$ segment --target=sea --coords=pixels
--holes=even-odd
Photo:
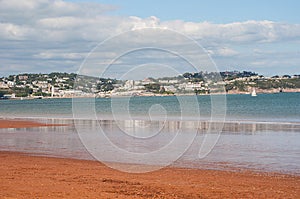
[[[259,94],[255,97],[245,94],[182,96],[161,96],[141,97],[137,96],[127,97],[61,99],[63,98],[20,100],[0,100],[0,118],[12,118],[32,120],[53,124],[69,124],[65,126],[56,126],[48,127],[0,129],[0,150],[22,152],[42,156],[95,160],[100,161],[113,168],[128,172],[135,172],[136,167],[115,167],[113,163],[149,165],[155,166],[141,171],[149,171],[167,166],[190,168],[226,170],[250,170],[266,172],[273,172],[300,175],[300,93],[278,93],[274,94]]]

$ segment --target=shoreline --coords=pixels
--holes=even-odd
[[[251,95],[251,92],[237,91],[233,90],[235,91],[231,91],[223,93],[200,94],[191,93],[187,93],[167,94],[156,94],[156,93],[137,95],[112,95],[108,94],[104,96],[87,95],[81,96],[72,96],[56,97],[58,96],[50,97],[22,97],[10,98],[4,99],[0,99],[1,100],[32,100],[59,99],[63,99],[84,98],[103,98],[103,99],[108,98],[112,98],[133,97],[160,97],[181,96],[200,96],[221,95]],[[291,93],[300,93],[300,89],[289,89],[283,92],[279,92],[275,89],[267,90],[258,89],[256,94],[270,94]]]
[[[27,128],[42,127],[69,126],[73,125],[73,122],[78,120],[91,121],[125,121],[129,120],[142,121],[148,121],[144,118],[130,118],[132,119],[125,118],[121,120],[115,120],[114,118],[110,117],[97,118],[97,119],[93,118],[87,119],[89,118],[66,118],[44,117],[0,117],[0,129],[11,128]],[[159,118],[155,118],[157,119],[152,121],[161,122],[161,121],[166,122],[193,122],[196,124],[202,125],[219,124],[223,124],[223,130],[227,131],[230,126],[234,126],[234,130],[235,129],[243,128],[243,130],[250,128],[251,130],[255,130],[264,129],[264,127],[269,127],[269,125],[280,126],[279,130],[284,126],[291,126],[295,127],[300,128],[300,121],[268,121],[260,120],[262,121],[246,120],[215,120],[205,119],[199,120],[192,118],[182,119],[172,118],[168,120],[164,121]],[[255,126],[260,128],[254,128]]]
[[[25,124],[25,126],[20,125],[20,127],[13,127],[15,126],[7,127],[3,128],[27,128],[26,125],[28,125],[28,128],[32,127],[55,126],[67,126],[71,125],[70,121],[78,120],[93,121],[97,120],[98,121],[117,121],[130,120],[143,121],[147,121],[147,118],[144,118],[136,116],[131,118],[125,118],[115,120],[111,115],[107,115],[104,117],[98,117],[97,119],[93,118],[85,118],[63,117],[56,117],[52,116],[46,117],[39,117],[17,116],[0,116],[0,127],[2,122],[9,122],[13,124],[15,121]],[[212,123],[222,123],[225,125],[243,125],[252,124],[260,125],[258,124],[267,125],[300,125],[300,121],[296,120],[295,121],[275,120],[263,120],[243,119],[237,120],[239,119],[230,118],[226,120],[219,119],[215,120],[211,120],[211,118],[201,118],[201,119],[190,117],[192,118],[179,118],[175,117],[171,117],[166,121],[170,122],[174,122],[178,121],[183,122],[189,122]],[[158,122],[161,121],[165,121],[158,117],[153,120]],[[63,121],[67,123],[53,123],[53,121]],[[32,126],[29,124],[26,124],[27,122],[32,123]],[[5,125],[7,124],[2,124]]]
[[[63,124],[43,123],[36,121],[32,120],[20,119],[8,119],[0,118],[0,129],[13,128],[27,128],[42,127],[46,127],[63,126],[67,126],[67,124]]]
[[[288,174],[262,171],[257,171],[249,169],[238,170],[226,170],[187,168],[170,166],[159,170],[148,173],[135,174],[122,172],[114,170],[95,160],[87,160],[45,156],[37,154],[18,152],[12,152],[0,151],[0,157],[1,161],[0,170],[0,198],[107,198],[204,198],[297,198],[300,194],[300,176],[292,174]],[[18,128],[23,128],[50,127],[54,125],[61,126],[63,124],[53,124],[38,122],[31,120],[6,120],[0,119],[0,124],[11,124]]]
[[[125,173],[114,170],[97,161],[35,156],[28,154],[13,152],[0,152],[1,163],[0,176],[0,198],[34,198],[38,197],[47,198],[81,198],[85,197],[90,198],[156,198],[297,198],[300,194],[300,177],[291,175],[274,173],[265,173],[250,171],[228,171],[178,168],[168,167],[152,172],[139,174]]]

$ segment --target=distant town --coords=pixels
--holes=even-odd
[[[205,94],[225,92],[229,94],[249,94],[255,89],[257,93],[299,92],[300,92],[300,75],[289,75],[266,77],[253,72],[245,71],[241,72],[237,71],[224,71],[226,72],[216,73],[201,72],[195,73],[187,73],[174,77],[152,78],[150,77],[143,80],[121,80],[106,78],[100,78],[85,76],[80,76],[73,73],[64,73],[36,74],[26,74],[12,75],[0,78],[0,99],[24,99],[47,98],[93,97],[131,96],[146,96],[169,95],[192,95],[196,94],[200,95]]]

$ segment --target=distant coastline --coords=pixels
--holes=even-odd
[[[220,94],[221,95],[251,95],[251,93],[249,92],[245,92],[233,90],[233,91],[226,92],[222,93],[200,94],[191,93],[181,94],[166,94],[148,93],[144,94],[142,93],[138,95],[109,95],[111,94],[102,95],[98,96],[93,94],[81,96],[72,95],[60,97],[58,96],[52,97],[46,96],[24,97],[4,98],[0,98],[0,100],[25,100],[46,99],[62,99],[83,98],[110,98],[121,97],[119,98],[126,97],[153,97],[157,96],[157,97],[178,96],[201,96],[216,95]],[[280,91],[277,89],[273,89],[265,90],[259,89],[256,91],[258,95],[261,94],[269,94],[290,93],[300,93],[300,89],[287,89]]]
[[[155,79],[150,77],[142,80],[120,80],[108,78],[101,78],[79,75],[72,73],[29,74],[12,75],[0,78],[0,99],[33,99],[56,98],[65,98],[94,97],[101,98],[129,96],[170,96],[222,94],[249,94],[254,90],[259,93],[300,92],[300,75],[289,75],[266,77],[253,72],[226,71],[218,73],[212,72],[185,73],[175,77],[164,77]]]

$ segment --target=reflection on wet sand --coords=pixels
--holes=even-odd
[[[163,129],[169,132],[175,132],[179,129],[196,129],[200,132],[204,133],[216,132],[212,130],[221,129],[223,133],[246,133],[251,132],[253,133],[261,131],[274,131],[278,132],[282,131],[295,132],[300,132],[300,123],[285,123],[251,122],[225,122],[203,121],[159,121],[137,120],[116,120],[118,121],[110,120],[80,120],[75,123],[88,126],[92,129],[95,129],[100,126],[106,129],[113,129],[116,125],[123,129],[134,129],[143,130],[148,128],[153,129]]]
[[[135,152],[150,152],[156,149],[164,146],[172,140],[178,131],[188,134],[197,130],[197,135],[194,142],[190,148],[175,164],[185,167],[222,167],[222,162],[233,167],[242,167],[258,169],[268,169],[272,171],[279,171],[297,173],[300,169],[300,142],[300,123],[278,123],[224,122],[226,123],[202,121],[197,122],[193,121],[158,121],[136,120],[122,120],[118,121],[106,120],[76,120],[76,124],[87,130],[86,133],[91,133],[97,131],[100,127],[112,142],[125,150]],[[28,128],[20,128],[0,129],[0,151],[17,151],[40,155],[81,159],[93,159],[81,142],[74,124],[74,120],[50,119],[41,119],[37,121],[49,124],[69,124],[66,126],[55,126]],[[209,155],[203,159],[199,159],[198,154],[200,145],[203,140],[203,135],[207,133],[214,133],[221,127],[223,128],[220,139],[217,144]]]

